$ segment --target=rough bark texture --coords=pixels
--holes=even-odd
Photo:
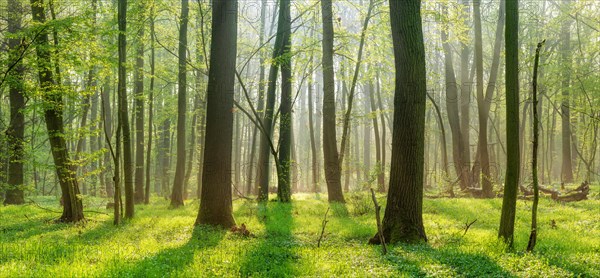
[[[341,181],[341,174],[338,150],[337,147],[336,124],[335,87],[333,60],[334,37],[332,4],[332,0],[321,0],[323,26],[322,53],[323,85],[323,142],[324,164],[325,176],[327,185],[329,202],[344,202]]]
[[[4,201],[4,205],[24,203],[24,192],[22,187],[24,179],[23,166],[23,145],[25,126],[25,118],[23,112],[25,108],[25,102],[23,82],[23,76],[25,69],[22,62],[19,59],[19,54],[23,51],[20,38],[12,37],[8,39],[9,56],[8,65],[14,65],[12,70],[8,72],[8,76],[10,108],[10,116],[9,125],[6,131],[6,135],[9,149],[8,174],[6,196]],[[19,1],[10,1],[7,8],[9,12],[8,21],[8,32],[14,34],[20,31],[22,27],[21,25],[23,9]],[[5,164],[1,161],[0,164]]]
[[[237,8],[238,4],[236,0],[214,0],[212,14],[212,37],[210,49],[210,64],[207,95],[207,109],[205,147],[202,182],[202,190],[199,213],[195,223],[222,227],[227,229],[235,225],[232,210],[231,164],[232,148],[234,83],[237,48]]]
[[[383,224],[383,234],[386,242],[412,242],[427,241],[422,218],[423,185],[424,171],[424,137],[426,98],[426,80],[425,57],[419,0],[407,0],[405,1],[390,1],[390,14],[395,62],[395,86],[394,111],[391,167],[389,189]]]
[[[506,56],[505,59],[506,66],[505,70],[506,86],[506,117],[507,167],[505,180],[503,200],[499,231],[499,237],[503,239],[512,248],[514,232],[514,225],[515,219],[520,167],[519,142],[519,92],[518,59],[518,0],[506,0],[506,16],[505,39]]]
[[[181,19],[179,32],[178,71],[178,99],[177,128],[177,146],[176,144],[177,154],[176,166],[171,198],[171,207],[179,207],[184,205],[183,191],[185,178],[186,154],[186,127],[187,93],[186,63],[187,51],[187,32],[189,8],[188,4],[189,0],[182,0]]]
[[[66,142],[63,135],[64,131],[62,111],[63,101],[61,92],[54,92],[53,87],[56,84],[53,77],[53,73],[50,68],[52,64],[49,48],[48,35],[47,30],[41,30],[39,35],[36,40],[36,45],[37,63],[39,79],[43,95],[43,99],[46,103],[44,110],[44,116],[53,158],[59,183],[62,191],[62,198],[64,202],[63,211],[59,221],[66,222],[76,222],[84,219],[83,208],[81,200],[76,196],[80,194],[75,171],[71,164]],[[32,15],[33,21],[44,24],[46,20],[42,0],[31,0]]]

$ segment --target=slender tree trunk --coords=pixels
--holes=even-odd
[[[36,39],[36,49],[39,80],[43,94],[43,98],[46,103],[44,114],[50,144],[56,170],[58,181],[60,185],[62,193],[62,198],[64,203],[63,212],[59,220],[63,222],[77,222],[84,219],[82,200],[77,196],[80,194],[76,176],[70,160],[66,142],[63,135],[64,131],[62,110],[63,104],[62,94],[58,93],[52,93],[56,85],[52,71],[49,67],[52,65],[51,56],[49,49],[48,34],[46,30],[41,30]],[[31,0],[32,18],[35,22],[42,24],[46,22],[44,7],[41,0]]]
[[[24,145],[25,119],[24,115],[25,103],[23,77],[25,70],[23,63],[19,59],[22,48],[21,40],[14,35],[22,30],[22,17],[24,11],[20,1],[10,1],[8,5],[8,11],[11,15],[8,18],[8,31],[12,36],[8,40],[8,48],[9,54],[8,65],[14,65],[12,70],[8,72],[10,111],[9,125],[6,131],[6,136],[8,144],[8,174],[6,196],[4,201],[4,205],[24,203],[24,193],[23,189],[24,177],[23,167],[24,155],[23,151]],[[5,176],[3,171],[0,175]],[[5,164],[3,160],[0,164]],[[4,151],[1,155],[4,157]]]
[[[460,56],[461,60],[460,67],[461,65],[461,81],[460,104],[461,116],[460,114],[461,128],[461,139],[463,142],[462,157],[461,161],[463,185],[467,185],[463,190],[471,186],[471,175],[470,171],[471,163],[470,140],[470,117],[471,95],[471,89],[472,85],[469,76],[469,57],[470,50],[467,44],[461,42],[461,52]],[[470,13],[469,0],[461,0],[464,23],[468,26],[468,21]],[[462,35],[469,36],[469,30],[467,29]]]
[[[532,208],[532,216],[531,231],[527,248],[527,251],[533,251],[537,241],[537,210],[539,199],[538,176],[538,143],[539,135],[538,100],[537,91],[538,83],[537,79],[538,73],[539,55],[544,42],[540,42],[537,46],[534,64],[533,83],[532,81],[533,93],[533,131],[532,154],[532,173],[534,196]]]
[[[377,175],[377,188],[378,192],[385,192],[384,180],[381,159],[381,141],[380,137],[378,119],[374,93],[375,89],[373,83],[369,82],[368,90],[369,92],[369,101],[372,115],[372,119],[374,130],[375,137],[376,157],[376,165],[375,167]]]
[[[105,137],[110,139],[113,135],[113,125],[112,112],[110,98],[111,87],[110,86],[111,82],[111,78],[107,76],[104,81],[104,85],[101,92],[102,112],[102,118],[103,126]],[[114,181],[113,180],[112,175],[108,175],[105,173],[113,173],[111,158],[111,154],[109,152],[105,152],[104,157],[104,164],[106,168],[102,173],[104,180],[105,188],[107,197],[113,198],[115,193]],[[109,141],[107,139],[105,143],[105,148],[110,149]]]
[[[505,36],[506,60],[505,74],[506,82],[506,120],[507,164],[502,209],[499,231],[499,237],[503,239],[512,248],[514,234],[514,225],[516,210],[516,202],[518,190],[520,165],[519,144],[519,90],[518,59],[518,33],[519,17],[518,0],[505,0],[506,16]]]
[[[381,140],[381,168],[379,173],[381,181],[383,185],[385,191],[385,182],[386,160],[386,129],[385,114],[382,101],[381,94],[381,80],[379,76],[379,68],[376,72],[377,92],[377,103],[379,110],[378,116],[380,116],[381,124],[381,133],[382,131]]]
[[[231,162],[232,151],[233,107],[236,56],[237,52],[237,0],[213,0],[212,23],[212,36],[210,51],[210,62],[207,97],[206,139],[205,144],[206,151],[204,154],[202,191],[199,211],[196,224],[219,226],[226,229],[235,225],[232,213]]]
[[[136,57],[136,68],[134,73],[135,113],[135,194],[135,203],[141,203],[145,201],[144,180],[144,100],[144,49],[144,36],[145,24],[142,24],[138,27]],[[138,22],[143,23],[145,20],[144,9],[145,11],[145,5],[141,1],[139,5],[140,9]]]
[[[571,62],[572,57],[571,56],[570,35],[571,19],[565,19],[562,24],[561,29],[561,46],[560,50],[561,56],[561,62],[565,68],[561,70],[562,74],[562,99],[561,108],[562,130],[562,170],[561,181],[565,183],[569,183],[573,182],[572,147],[571,141],[572,137],[570,113],[570,96]],[[563,4],[567,5],[571,2],[568,0],[563,0]]]
[[[154,4],[152,7],[150,23],[151,44],[150,49],[150,84],[148,98],[148,138],[146,152],[146,161],[145,182],[145,186],[144,203],[149,205],[150,199],[150,194],[151,182],[150,178],[151,160],[153,137],[154,111],[153,112],[154,100],[155,70],[155,15]]]
[[[309,78],[307,89],[308,99],[308,108],[309,130],[311,153],[312,187],[312,191],[316,193],[319,192],[319,185],[318,187],[319,179],[319,172],[318,161],[315,138],[314,123],[314,115],[313,108],[314,104],[313,99],[313,75],[312,72]],[[313,57],[312,52],[310,58],[309,66],[312,67],[313,61]]]
[[[179,59],[178,70],[178,98],[177,131],[177,157],[171,201],[171,207],[177,208],[184,205],[184,195],[183,191],[184,187],[185,177],[186,147],[186,121],[187,99],[187,73],[186,69],[187,49],[187,33],[189,9],[188,0],[182,0],[181,19],[179,33],[179,48],[178,55]]]
[[[462,139],[458,103],[459,103],[457,82],[456,80],[453,63],[453,54],[451,46],[448,40],[448,32],[449,26],[445,25],[442,30],[441,36],[444,54],[445,78],[446,98],[446,106],[451,134],[452,142],[453,164],[460,183],[460,188],[464,190],[468,187],[468,183],[463,171],[463,150],[465,147]],[[443,12],[446,17],[448,17],[447,7],[443,6]],[[451,186],[449,190],[451,195],[453,195],[453,186]]]
[[[292,97],[291,93],[292,77],[291,42],[291,35],[290,0],[281,0],[279,12],[280,16],[278,24],[282,27],[283,46],[281,68],[281,93],[279,133],[279,149],[278,153],[279,157],[278,182],[278,186],[277,195],[280,202],[287,202],[291,201],[291,186],[290,182],[291,152],[292,106]]]
[[[423,185],[424,169],[424,148],[426,97],[426,79],[425,56],[419,0],[408,0],[404,1],[390,1],[390,16],[395,62],[395,89],[392,152],[389,190],[383,223],[382,233],[386,243],[427,241],[422,218]],[[372,240],[376,240],[380,236],[376,235]]]
[[[334,37],[332,4],[332,0],[321,0],[321,6],[322,10],[323,32],[322,47],[323,51],[322,58],[323,63],[322,67],[323,71],[323,141],[324,167],[326,180],[328,191],[328,198],[329,202],[344,202],[344,200],[341,183],[341,173],[339,157],[337,146],[336,125],[335,90],[335,86],[333,62],[333,57]],[[341,151],[345,150],[347,146],[342,146]]]
[[[127,104],[126,79],[126,26],[127,0],[118,0],[118,22],[119,28],[118,43],[119,57],[118,80],[118,93],[119,99],[118,103],[119,113],[119,117],[121,121],[123,152],[123,169],[125,196],[125,218],[133,218],[134,214],[134,191],[133,166],[131,144],[131,136]]]
[[[273,61],[270,66],[268,80],[266,106],[263,115],[263,125],[265,129],[265,134],[261,134],[261,139],[259,155],[259,159],[257,165],[257,175],[258,201],[268,201],[269,186],[270,154],[269,140],[271,140],[273,133],[273,118],[276,93],[276,85],[277,79],[281,56],[283,54],[285,45],[284,36],[285,31],[283,21],[284,19],[280,12],[277,28],[277,33],[272,58]]]

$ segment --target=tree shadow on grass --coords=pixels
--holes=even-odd
[[[276,277],[283,277],[294,276],[297,274],[293,264],[298,261],[299,256],[294,253],[292,249],[297,244],[292,234],[293,223],[292,212],[292,204],[288,203],[269,202],[258,205],[258,216],[265,226],[265,234],[259,236],[259,240],[255,245],[248,246],[249,250],[242,259],[239,272],[241,277],[257,276]]]
[[[138,261],[132,262],[115,262],[116,264],[108,269],[105,273],[101,274],[100,277],[165,277],[174,275],[178,272],[183,270],[189,265],[193,263],[196,252],[203,252],[217,245],[224,237],[227,231],[207,226],[199,225],[194,227],[192,237],[183,245],[176,247],[164,249],[153,255]]]
[[[501,267],[492,259],[484,254],[476,253],[468,253],[455,249],[435,249],[425,244],[418,244],[416,245],[401,245],[391,246],[391,253],[385,256],[386,260],[394,265],[399,270],[413,276],[424,276],[431,275],[423,268],[427,268],[427,264],[433,264],[429,267],[435,268],[435,265],[445,266],[457,274],[464,277],[515,277],[513,275]]]

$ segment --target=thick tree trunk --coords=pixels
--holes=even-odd
[[[58,180],[62,191],[62,198],[64,203],[63,212],[59,220],[63,222],[76,222],[84,219],[82,200],[77,196],[80,194],[74,169],[71,165],[66,142],[64,138],[64,131],[62,111],[63,103],[62,94],[52,92],[56,84],[53,77],[53,72],[49,67],[52,65],[48,39],[48,34],[46,30],[42,30],[36,39],[36,49],[39,79],[43,94],[43,98],[46,103],[44,114],[48,135],[57,175]],[[46,22],[44,8],[42,0],[31,0],[32,16],[34,21],[42,24]]]
[[[520,166],[519,143],[519,90],[518,59],[518,33],[519,17],[518,0],[506,0],[506,27],[505,25],[506,71],[505,75],[506,81],[506,117],[507,167],[504,190],[502,209],[499,231],[499,237],[503,239],[508,245],[512,247],[514,235],[514,226],[516,210],[516,202],[518,190]]]
[[[135,166],[135,203],[141,203],[145,201],[144,180],[144,114],[144,46],[144,35],[145,25],[141,24],[138,30],[137,38],[136,61],[136,65],[134,75],[135,85],[134,83],[135,103]],[[143,3],[139,4],[140,9],[138,22],[143,23],[145,19],[144,13],[145,7]]]
[[[334,37],[332,4],[332,0],[321,0],[323,28],[322,51],[323,87],[323,141],[324,167],[326,180],[328,191],[328,198],[329,202],[344,202],[341,181],[341,171],[337,146],[336,125],[335,90],[335,86],[333,62],[333,57]],[[342,153],[346,148],[346,146],[342,146]]]
[[[187,33],[189,9],[189,0],[182,0],[181,19],[179,33],[179,47],[178,56],[179,60],[178,67],[178,93],[177,134],[177,156],[175,173],[170,206],[176,208],[184,205],[184,194],[183,192],[185,179],[186,149],[186,121],[187,99],[187,73],[186,69],[187,49]]]
[[[390,14],[395,62],[395,89],[392,152],[389,190],[383,223],[383,235],[386,242],[412,242],[427,241],[423,223],[422,215],[424,160],[424,142],[426,99],[426,81],[425,56],[419,0],[407,0],[403,1],[390,1]]]
[[[23,113],[25,108],[25,103],[23,77],[25,68],[19,57],[22,50],[21,40],[17,37],[9,37],[8,42],[9,54],[8,65],[14,65],[12,70],[8,72],[10,111],[9,125],[6,131],[6,136],[8,143],[9,152],[8,161],[8,174],[6,196],[4,201],[4,205],[15,204],[24,204],[24,198],[23,184],[24,180],[23,163],[24,155],[23,150],[25,126],[25,118]],[[10,1],[7,8],[11,16],[8,16],[8,32],[13,36],[22,29],[21,23],[24,12],[20,1]],[[0,164],[5,164],[3,160]],[[0,173],[1,176],[5,173]]]
[[[232,151],[233,107],[235,69],[237,49],[236,39],[237,35],[237,0],[213,0],[212,23],[212,33],[209,76],[208,82],[207,101],[206,135],[202,182],[202,190],[199,213],[195,224],[218,226],[227,229],[235,225],[232,213],[231,162]]]

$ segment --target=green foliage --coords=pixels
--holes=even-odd
[[[536,253],[506,252],[504,245],[496,239],[501,200],[449,199],[424,200],[424,219],[430,240],[428,245],[405,246],[401,245],[391,246],[389,254],[382,257],[378,246],[367,245],[367,240],[374,235],[376,228],[372,211],[355,217],[354,196],[359,196],[364,205],[371,204],[367,194],[356,194],[348,197],[347,214],[343,205],[331,207],[321,248],[316,247],[322,220],[328,205],[324,200],[315,200],[313,195],[300,194],[292,204],[268,203],[263,205],[241,200],[233,203],[237,225],[244,223],[254,236],[247,237],[206,227],[193,227],[198,207],[198,201],[188,202],[182,210],[169,210],[167,201],[155,198],[150,206],[140,205],[138,217],[118,227],[112,225],[111,216],[87,211],[87,223],[74,225],[56,224],[50,221],[58,216],[33,205],[0,207],[0,277],[50,276],[125,277],[237,277],[241,276],[264,277],[313,276],[330,277],[401,277],[405,276],[468,277],[501,277],[522,276],[541,277],[600,276],[600,222],[597,217],[598,199],[564,205],[543,199],[540,208],[540,239]],[[515,243],[516,249],[523,249],[528,239],[529,202],[518,201]],[[104,209],[104,199],[85,199],[87,210],[110,213]],[[35,198],[42,207],[58,210],[58,200],[53,198]],[[465,223],[478,219],[464,235]]]

